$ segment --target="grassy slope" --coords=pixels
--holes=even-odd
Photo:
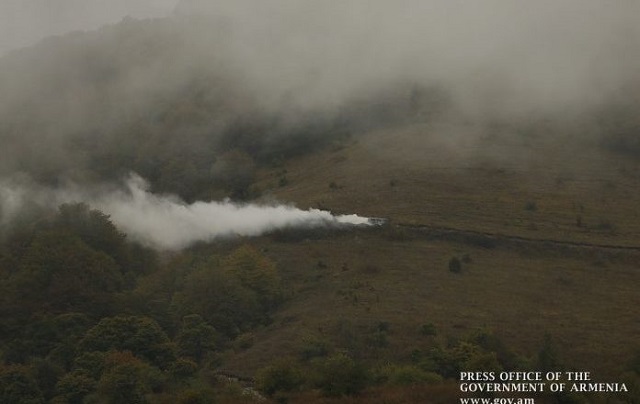
[[[636,200],[640,193],[637,162],[624,161],[593,148],[574,151],[569,146],[543,140],[496,146],[484,146],[501,140],[486,139],[473,142],[451,139],[444,141],[435,139],[442,132],[449,136],[447,128],[412,127],[400,131],[375,133],[361,139],[351,147],[298,160],[287,167],[290,186],[274,191],[280,199],[297,202],[301,206],[324,206],[343,212],[356,212],[366,215],[387,217],[398,223],[427,224],[537,238],[578,241],[606,244],[636,245],[640,239],[640,221],[633,220],[637,210]],[[528,202],[536,202],[536,212],[525,209]],[[600,226],[608,223],[615,227],[615,232]],[[582,216],[582,227],[575,226],[578,215]],[[341,189],[330,189],[329,185],[333,180]],[[397,186],[389,185],[393,179]]]
[[[431,341],[417,332],[421,324],[434,322],[441,335],[459,335],[482,326],[492,329],[520,354],[535,355],[546,332],[556,338],[566,362],[604,376],[619,372],[636,345],[640,329],[640,295],[635,287],[640,279],[637,252],[609,253],[599,250],[556,251],[539,242],[523,248],[507,244],[491,249],[450,241],[427,238],[395,226],[403,223],[432,225],[540,239],[631,246],[640,244],[640,226],[636,204],[640,191],[636,162],[618,160],[593,147],[578,154],[563,151],[543,141],[487,150],[480,141],[461,147],[459,143],[435,142],[430,135],[439,128],[413,127],[402,131],[373,133],[348,146],[301,158],[286,165],[288,186],[276,187],[282,169],[262,173],[261,188],[269,188],[278,199],[295,202],[299,207],[319,206],[341,212],[391,218],[391,226],[385,229],[356,231],[287,244],[267,237],[253,241],[277,261],[285,277],[293,282],[292,298],[276,316],[273,324],[259,331],[253,347],[233,354],[227,363],[238,372],[250,374],[279,355],[297,354],[306,335],[324,336],[340,347],[350,344],[345,334],[365,337],[379,321],[390,322],[390,347],[369,352],[370,358],[408,359],[412,349],[428,347]],[[467,254],[472,258],[462,274],[449,273],[447,265],[450,258]],[[536,210],[525,209],[529,201],[536,202]],[[576,225],[577,215],[582,216],[582,227]]]

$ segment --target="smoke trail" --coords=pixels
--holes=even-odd
[[[116,226],[126,233],[132,239],[159,249],[172,250],[182,249],[198,241],[208,241],[221,237],[244,236],[256,236],[272,230],[290,227],[312,227],[354,225],[371,225],[370,219],[355,215],[333,215],[327,211],[315,209],[303,210],[287,205],[274,206],[250,204],[239,204],[228,201],[218,202],[198,202],[188,204],[174,196],[168,195],[158,196],[149,192],[146,182],[137,175],[131,175],[126,184],[126,188],[109,192],[94,192],[90,195],[76,187],[70,186],[63,190],[48,190],[11,187],[6,184],[0,185],[0,202],[2,206],[2,223],[6,222],[9,215],[14,214],[27,197],[33,201],[46,201],[50,204],[56,204],[74,202],[85,202],[109,215]]]

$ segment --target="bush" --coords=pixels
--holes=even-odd
[[[563,367],[558,357],[557,348],[552,338],[549,334],[546,334],[543,341],[541,348],[538,353],[537,362],[537,369],[541,371],[555,371],[562,370]]]
[[[300,350],[300,355],[303,360],[309,360],[315,358],[322,357],[326,357],[330,350],[330,343],[326,340],[318,337],[310,336],[303,339],[303,343]]]
[[[423,324],[420,328],[420,333],[425,336],[434,336],[438,333],[437,332],[435,325],[432,323],[426,323],[428,324]]]
[[[448,266],[450,271],[454,273],[458,273],[462,272],[462,265],[460,260],[456,257],[452,257],[449,262]]]
[[[146,395],[162,384],[162,378],[161,374],[157,369],[138,359],[128,352],[111,352],[105,359],[105,370],[97,385],[97,389],[100,395],[108,399],[108,402],[119,403],[143,404],[148,402]]]
[[[345,354],[340,353],[331,356],[322,363],[319,370],[317,385],[326,396],[331,396],[354,395],[363,390],[367,383],[369,378],[366,369]]]
[[[282,359],[269,366],[260,370],[257,377],[257,383],[258,389],[266,395],[272,397],[279,392],[288,392],[296,390],[300,388],[304,382],[302,371],[298,367],[292,359]]]
[[[387,370],[387,384],[398,386],[404,386],[418,384],[429,383],[433,384],[442,382],[443,378],[439,375],[433,372],[427,372],[415,366],[409,365],[393,367]]]
[[[173,377],[177,379],[185,379],[191,377],[196,373],[198,369],[198,365],[193,361],[189,359],[183,358],[178,358],[172,366],[170,370]]]

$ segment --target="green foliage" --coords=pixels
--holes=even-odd
[[[97,381],[83,370],[77,370],[68,373],[61,378],[56,385],[56,392],[57,394],[53,401],[55,403],[82,404],[86,396],[94,392],[97,386]]]
[[[131,353],[123,352],[115,352],[108,355],[105,362],[105,370],[98,383],[97,391],[111,403],[134,404],[143,404],[149,402],[145,396],[152,391],[153,386],[158,384],[160,376],[158,372],[152,367],[135,357]]]
[[[382,330],[378,328],[376,328],[366,335],[364,339],[365,344],[371,349],[374,350],[382,348],[389,346],[388,333],[386,330]]]
[[[250,348],[255,344],[256,338],[254,334],[250,332],[245,332],[234,339],[233,344],[233,349],[237,351],[244,351]]]
[[[39,389],[37,383],[30,374],[28,368],[24,366],[17,366],[0,366],[0,402],[4,404],[43,404],[45,401],[41,391]]]
[[[65,232],[51,231],[37,233],[22,258],[19,272],[12,279],[18,299],[22,302],[24,309],[34,312],[59,313],[74,311],[96,314],[106,314],[112,309],[115,293],[121,289],[123,282],[119,267],[113,259],[103,252],[94,250],[76,236]]]
[[[379,381],[394,386],[403,386],[419,384],[434,384],[441,383],[443,380],[442,376],[438,375],[437,373],[425,371],[418,367],[413,365],[409,365],[395,366],[391,365],[384,368],[378,376]]]
[[[193,314],[184,317],[182,323],[182,327],[176,338],[176,342],[178,347],[178,351],[180,355],[191,358],[198,362],[202,360],[206,353],[214,351],[218,344],[219,336],[215,329],[204,321],[200,315]]]
[[[245,245],[235,250],[221,263],[224,270],[240,279],[242,286],[256,293],[260,304],[264,311],[268,311],[276,307],[282,297],[280,282],[275,263],[260,253],[254,248],[248,245]]]
[[[179,380],[186,379],[194,376],[198,369],[198,364],[191,360],[183,358],[178,358],[172,366],[170,370],[173,377]]]
[[[458,378],[460,371],[474,371],[499,372],[503,370],[510,370],[519,369],[522,364],[518,357],[506,348],[499,338],[487,330],[481,329],[473,332],[461,340],[452,340],[446,347],[438,346],[433,347],[426,355],[419,351],[414,351],[413,360],[423,371],[434,372],[445,378]]]
[[[245,246],[237,249],[221,261],[210,259],[196,264],[194,269],[186,276],[182,290],[174,295],[173,306],[179,315],[198,314],[222,334],[228,337],[233,338],[256,325],[269,321],[269,315],[282,299],[280,281],[275,264],[252,247]]]
[[[449,261],[448,268],[449,266],[449,271],[453,273],[458,273],[462,272],[462,264],[460,260],[456,257],[452,257]]]
[[[12,362],[25,362],[30,357],[47,357],[58,365],[64,367],[68,367],[75,356],[77,342],[90,326],[90,321],[84,314],[74,313],[68,313],[53,317],[48,317],[38,320],[33,320],[24,326],[20,333],[8,345],[9,349],[5,353],[5,360]]]
[[[280,177],[278,181],[278,186],[280,187],[284,187],[288,185],[289,185],[289,181],[287,177],[284,175]]]
[[[232,338],[244,331],[261,322],[262,318],[260,306],[255,292],[243,287],[239,279],[214,267],[201,265],[187,275],[181,292],[174,294],[172,305],[180,316],[194,313],[199,315],[208,323],[226,337]]]
[[[57,381],[64,373],[64,369],[52,362],[45,359],[35,358],[30,361],[29,366],[31,375],[34,377],[39,389],[42,393],[44,398],[48,400],[52,398],[54,394]]]
[[[107,356],[107,352],[90,351],[92,352],[85,352],[78,355],[75,360],[73,366],[74,370],[83,373],[96,380],[99,379],[104,370],[105,358]]]
[[[180,404],[209,404],[217,402],[213,400],[215,393],[210,387],[190,387],[180,392],[175,399],[175,403]]]
[[[73,204],[64,204],[59,207],[59,213],[53,224],[77,235],[80,239],[95,250],[104,252],[115,260],[121,265],[126,265],[127,259],[127,248],[125,242],[125,234],[119,231],[114,224],[110,221],[109,216],[98,210],[92,209],[87,205],[83,203],[77,203]]]
[[[291,358],[285,358],[276,361],[267,367],[260,370],[257,376],[257,386],[259,390],[269,397],[273,397],[277,392],[289,392],[294,391],[300,388],[304,382],[303,374],[301,370]]]
[[[94,351],[105,352],[111,350],[130,351],[135,355],[140,357],[161,368],[166,368],[175,358],[175,349],[166,334],[154,320],[145,317],[129,316],[116,316],[102,319],[97,325],[90,329],[80,343],[80,350],[88,352]]]
[[[527,201],[525,205],[525,209],[528,211],[534,212],[537,211],[537,203],[534,201]]]
[[[563,369],[562,364],[558,356],[557,349],[556,345],[552,338],[550,334],[546,334],[543,341],[542,345],[538,353],[537,360],[537,369],[541,371],[557,371]]]
[[[331,349],[331,344],[325,339],[320,337],[314,336],[307,336],[302,339],[302,343],[300,349],[300,355],[301,359],[306,361],[315,358],[319,358],[326,357],[329,353]]]
[[[437,334],[437,330],[434,324],[432,323],[425,323],[427,324],[423,324],[420,328],[420,334],[421,334],[425,336],[434,336]]]
[[[497,363],[493,365],[489,366],[486,361],[492,362],[492,358],[485,358],[485,364],[490,367],[493,366],[500,366],[507,370],[515,370],[523,365],[523,360],[506,347],[500,338],[499,338],[489,330],[481,328],[471,333],[467,338],[468,341],[477,345],[483,349],[488,353],[494,354]]]
[[[366,387],[369,377],[367,370],[361,365],[345,354],[339,353],[331,356],[320,363],[318,371],[317,387],[319,387],[325,395],[332,396],[353,395],[358,393]]]

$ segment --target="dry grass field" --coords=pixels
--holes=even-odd
[[[277,312],[272,324],[256,331],[252,346],[231,353],[228,361],[237,373],[250,375],[279,356],[297,356],[308,338],[326,339],[339,348],[363,340],[380,322],[389,327],[387,347],[360,352],[369,360],[409,361],[413,349],[426,349],[449,336],[462,336],[482,327],[495,333],[512,350],[526,358],[535,358],[546,333],[552,336],[567,367],[589,370],[603,380],[621,373],[637,346],[640,333],[639,250],[567,245],[562,243],[586,243],[607,246],[640,247],[639,187],[638,162],[625,161],[595,146],[585,146],[579,155],[547,141],[486,147],[482,138],[469,145],[460,140],[444,143],[428,136],[439,128],[411,127],[393,134],[383,131],[367,135],[342,147],[290,161],[286,166],[264,172],[259,183],[269,196],[304,207],[319,207],[341,213],[354,213],[391,219],[387,227],[337,232],[290,241],[269,236],[250,241],[276,261],[284,276],[293,286],[285,306]],[[471,238],[455,237],[457,229],[498,235],[490,246]],[[449,272],[448,263],[453,256],[464,260],[462,273]],[[445,236],[404,225],[436,226],[449,229]],[[420,326],[433,323],[439,334],[435,337],[420,335]],[[524,243],[512,242],[514,236],[529,239]],[[280,177],[287,177],[286,185],[277,186]]]

